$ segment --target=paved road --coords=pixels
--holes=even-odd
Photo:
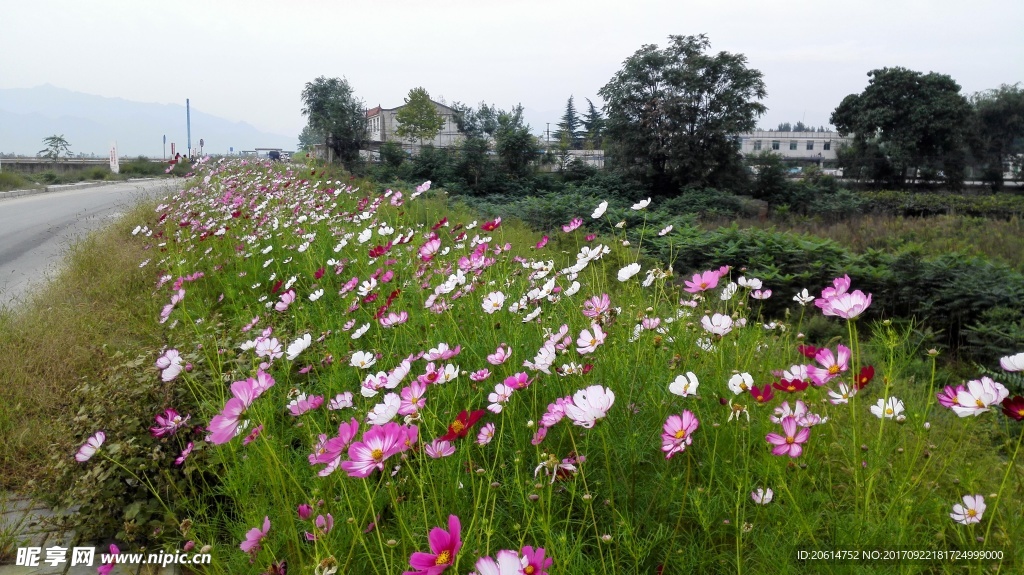
[[[0,201],[0,307],[10,307],[23,299],[33,285],[54,272],[67,249],[74,241],[111,222],[142,198],[161,196],[180,185],[180,181],[164,180],[145,180],[118,183],[85,189],[71,190],[19,197]]]

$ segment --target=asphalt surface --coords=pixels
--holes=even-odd
[[[121,182],[84,189],[60,191],[0,200],[0,307],[13,307],[23,300],[33,287],[54,274],[69,247],[92,231],[99,229],[112,222],[141,200],[160,197],[181,186],[179,181],[160,179]]]

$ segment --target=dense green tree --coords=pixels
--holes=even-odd
[[[396,114],[397,129],[395,134],[411,141],[418,141],[421,145],[425,140],[429,141],[434,139],[443,127],[445,122],[444,118],[438,111],[436,106],[425,89],[421,87],[411,89],[405,100],[405,104]]]
[[[308,126],[313,133],[321,134],[326,145],[334,154],[337,159],[345,163],[349,167],[359,159],[359,152],[366,137],[367,122],[364,103],[354,96],[353,90],[346,79],[328,78],[322,76],[311,82],[307,83],[302,93],[303,108],[302,112],[308,119]]]
[[[583,128],[588,149],[602,149],[603,140],[605,125],[605,120],[602,113],[593,103],[588,97],[587,99],[588,109],[584,115],[582,121]]]
[[[656,194],[672,194],[685,185],[729,185],[744,173],[735,134],[755,129],[757,119],[767,108],[758,101],[767,95],[761,72],[747,67],[745,55],[724,52],[708,53],[710,43],[705,35],[695,36],[669,36],[669,45],[662,49],[655,45],[645,45],[625,61],[623,68],[598,92],[606,102],[607,123],[606,138],[618,166],[643,182]]]
[[[567,102],[565,111],[560,121],[557,125],[558,129],[555,134],[556,140],[567,143],[569,149],[581,149],[581,145],[582,123],[574,104],[574,97],[571,95]]]
[[[399,168],[406,159],[409,156],[399,143],[393,141],[389,141],[382,144],[379,151],[381,164],[395,169]]]
[[[800,132],[813,131],[813,128],[810,128],[801,121],[797,121],[793,126],[793,132]]]
[[[65,139],[63,134],[61,135],[54,135],[42,139],[45,147],[36,154],[39,156],[47,158],[57,162],[61,157],[70,157],[70,143]]]
[[[325,135],[322,133],[314,129],[309,125],[307,124],[300,133],[298,139],[299,143],[298,148],[306,150],[312,150],[314,145],[325,143]]]
[[[983,179],[992,184],[995,189],[1001,188],[1003,184],[1004,172],[1015,167],[1017,172],[1015,176],[1020,179],[1020,161],[1010,163],[1010,159],[1024,152],[1024,92],[1018,83],[1014,85],[1002,85],[1000,88],[974,94],[970,100],[974,110],[974,131],[971,143],[973,155],[983,169]]]
[[[453,119],[459,131],[463,133],[467,138],[476,138],[489,139],[493,137],[498,128],[498,118],[499,112],[496,107],[482,102],[475,108],[456,101],[452,106],[454,113]]]
[[[776,131],[783,132],[788,132],[792,131],[792,128],[790,123],[786,122],[787,123],[780,123],[777,128]]]
[[[966,137],[972,110],[966,98],[960,94],[960,86],[949,76],[932,72],[926,74],[899,67],[869,71],[869,84],[862,93],[848,95],[834,111],[830,120],[841,135],[853,134],[854,142],[853,150],[870,151],[873,143],[891,166],[883,170],[892,172],[892,185],[903,186],[908,176],[915,177],[918,172],[942,173],[946,183],[956,188],[963,183]],[[850,168],[864,167],[863,161],[877,162],[877,158],[851,155],[847,159],[856,163]],[[870,166],[871,170],[878,172],[878,166]]]
[[[522,116],[522,106],[518,105],[510,111],[502,111],[498,116],[498,125],[495,135],[495,150],[510,176],[518,178],[528,175],[531,164],[536,155],[538,144],[535,138],[530,132],[530,127],[524,123]]]

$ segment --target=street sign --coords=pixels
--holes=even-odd
[[[119,160],[117,152],[116,141],[112,146],[110,153],[110,169],[112,173],[117,174],[119,173]]]

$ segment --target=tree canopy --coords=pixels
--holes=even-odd
[[[60,159],[62,155],[65,157],[70,157],[70,145],[63,135],[53,135],[42,139],[45,147],[36,154],[43,157],[56,161]]]
[[[555,135],[556,140],[564,142],[567,147],[571,149],[581,149],[581,120],[574,104],[574,98],[571,94],[567,102],[565,112],[557,125],[558,129]]]
[[[694,36],[669,36],[669,45],[662,49],[652,44],[645,45],[625,61],[623,67],[598,93],[606,102],[606,140],[612,147],[617,164],[649,185],[655,193],[672,193],[686,185],[723,185],[742,175],[741,156],[733,135],[756,128],[756,119],[766,112],[766,107],[758,101],[767,95],[761,72],[747,67],[745,55],[723,52],[709,54],[710,43],[705,35]]]
[[[588,108],[584,114],[582,122],[588,149],[602,149],[605,121],[603,114],[593,103],[588,97],[587,99]]]
[[[359,152],[366,137],[367,122],[364,103],[354,95],[352,88],[346,79],[328,78],[322,76],[311,82],[307,83],[302,93],[303,108],[301,113],[308,117],[308,126],[313,134],[321,134],[327,147],[332,150],[338,159],[348,165],[358,160]]]
[[[411,141],[418,141],[422,144],[426,140],[433,140],[443,128],[445,121],[444,117],[439,113],[428,92],[422,86],[410,90],[409,94],[405,99],[405,104],[396,114],[397,129],[395,134]]]
[[[1019,179],[1020,162],[1016,162],[1011,166],[1010,158],[1024,152],[1024,92],[1018,83],[1014,85],[1003,85],[999,88],[974,94],[971,98],[971,103],[974,109],[975,122],[972,143],[973,154],[983,169],[983,179],[992,183],[995,188],[1002,188],[1004,171],[1011,171],[1015,167]]]
[[[950,76],[933,72],[926,74],[899,67],[870,70],[868,85],[862,93],[848,95],[833,112],[831,121],[841,135],[853,134],[853,148],[842,156],[843,165],[875,179],[887,175],[892,185],[903,186],[908,176],[915,177],[919,170],[923,173],[931,172],[953,186],[962,185],[965,163],[965,148],[972,110],[966,98],[960,94],[960,87]]]

